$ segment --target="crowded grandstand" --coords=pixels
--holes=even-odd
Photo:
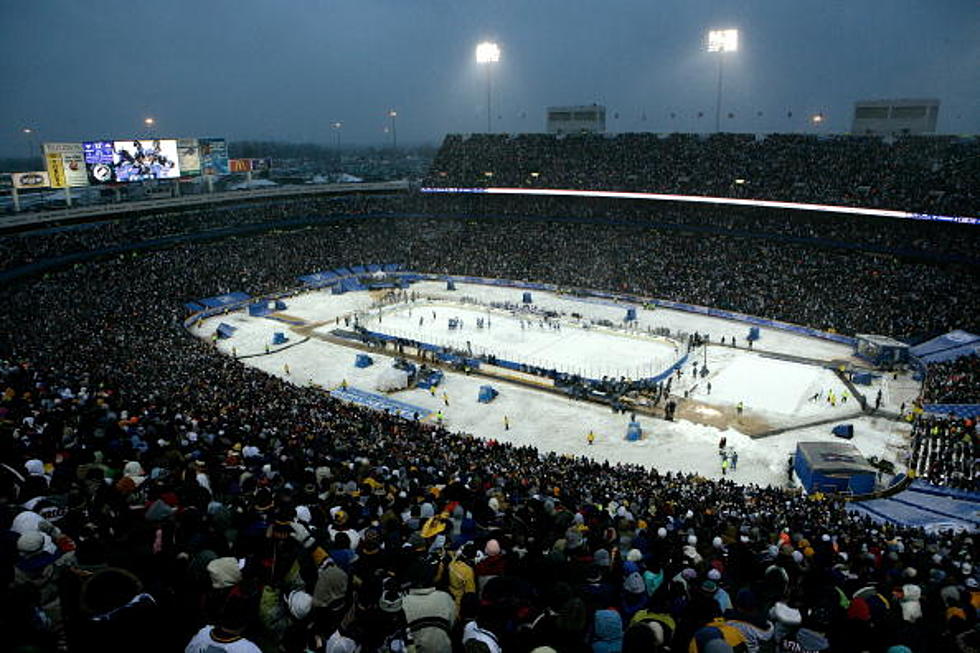
[[[877,332],[914,345],[954,329],[977,333],[977,239],[975,225],[810,212],[603,199],[424,194],[414,188],[399,194],[244,201],[235,205],[167,210],[3,235],[2,466],[5,643],[12,650],[87,650],[134,641],[144,650],[203,650],[201,642],[265,651],[637,651],[680,650],[795,651],[976,650],[977,640],[976,513],[955,528],[928,528],[851,509],[852,497],[801,491],[797,484],[748,485],[737,480],[513,445],[501,423],[498,437],[478,437],[438,422],[382,412],[334,398],[323,388],[258,369],[185,328],[189,301],[244,289],[255,298],[288,292],[302,275],[361,262],[390,261],[435,278],[481,276],[640,296],[727,311],[849,336]],[[469,186],[493,177],[493,184],[643,190],[871,206],[977,216],[976,142],[951,139],[816,139],[774,135],[763,139],[638,135],[612,138],[447,137],[421,186]],[[912,423],[895,486],[875,489],[874,500],[894,501],[913,477],[919,492],[947,492],[978,501],[976,414],[930,413],[929,405],[976,406],[980,394],[975,353],[902,371],[923,381],[915,399],[882,419]],[[554,423],[553,430],[580,430],[581,424]],[[706,154],[725,169],[704,169]]]

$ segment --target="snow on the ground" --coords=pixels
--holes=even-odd
[[[742,483],[785,484],[786,462],[800,440],[831,439],[830,430],[837,422],[797,429],[775,436],[755,440],[731,428],[725,430],[684,421],[668,422],[658,418],[639,416],[645,437],[639,442],[624,441],[630,415],[613,413],[609,408],[491,379],[500,395],[489,404],[477,403],[478,387],[489,382],[486,378],[449,372],[435,394],[415,388],[393,394],[395,399],[433,411],[441,410],[450,429],[552,451],[690,472],[721,478],[718,442],[724,435],[728,448],[739,452],[738,468],[727,475]],[[777,334],[765,329],[755,351],[713,345],[707,349],[708,378],[693,378],[688,368],[672,385],[675,395],[689,389],[692,398],[702,402],[695,411],[723,413],[742,400],[746,413],[760,412],[782,427],[837,416],[856,427],[853,442],[865,455],[883,457],[903,468],[909,425],[863,415],[846,419],[858,407],[852,397],[849,407],[830,407],[825,398],[831,387],[838,396],[845,389],[829,369],[760,356],[764,350],[826,360],[848,358],[848,347],[792,334]],[[209,319],[195,334],[207,338],[220,321],[239,328],[231,339],[218,341],[219,350],[240,355],[262,354],[269,344],[272,353],[246,359],[242,362],[302,385],[311,384],[330,390],[345,381],[351,386],[374,393],[377,378],[394,361],[391,357],[372,352],[376,364],[362,369],[353,365],[358,350],[312,338],[305,342],[284,323],[238,312]],[[495,312],[492,327],[479,346],[491,348],[498,336],[509,351],[532,358],[604,358],[610,350],[610,337],[637,347],[640,341],[672,354],[672,347],[652,338],[576,328],[566,316],[560,332],[535,326],[521,338],[520,328]],[[446,324],[450,312],[464,318],[465,330],[454,335],[476,342],[475,320],[481,309],[458,305],[462,297],[481,302],[521,302],[520,290],[458,283],[456,291],[446,291],[444,284],[429,282],[412,285],[420,306],[409,319],[407,306],[387,308],[380,325],[373,321],[368,328],[383,331],[416,325],[422,302],[434,302],[439,319],[429,335],[449,336]],[[327,322],[322,329],[344,326],[344,317],[357,313],[362,321],[378,314],[367,291],[332,296],[329,291],[315,291],[287,298],[284,314],[313,322]],[[667,325],[673,331],[710,333],[715,323],[726,323],[728,333],[747,331],[744,325],[673,311],[638,309],[640,331]],[[534,306],[596,321],[604,318],[620,324],[626,307],[612,306],[534,291]],[[898,381],[887,376],[865,391],[870,402],[880,385],[888,403],[910,392],[916,385],[904,375]],[[284,348],[270,346],[273,332],[283,331],[289,339]],[[591,429],[596,435],[595,444],[589,447],[586,436]],[[691,358],[703,362],[704,349],[694,351]],[[808,401],[817,390],[823,391],[820,402]],[[505,415],[511,428],[503,428]],[[712,383],[710,396],[705,383]]]
[[[799,417],[828,417],[827,396],[831,393],[840,398],[847,389],[830,369],[764,357],[758,354],[742,353],[713,377],[711,395],[705,395],[705,400],[733,405],[742,402],[747,410],[758,409],[778,414]],[[820,396],[818,400],[811,401],[815,394]]]

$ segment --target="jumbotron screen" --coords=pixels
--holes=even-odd
[[[173,139],[164,139],[142,140],[134,139],[130,140],[84,142],[83,147],[87,171],[91,183],[101,184],[116,182],[130,182],[161,179],[175,179],[180,177],[177,142]]]

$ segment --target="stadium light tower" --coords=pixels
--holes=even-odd
[[[146,127],[148,136],[152,137],[154,133],[154,128],[156,123],[155,118],[151,117],[147,117],[142,121]]]
[[[26,140],[28,153],[28,158],[33,157],[33,140],[35,132],[35,129],[28,127],[24,127],[21,131],[24,135]]]
[[[335,131],[336,141],[336,148],[339,149],[341,142],[341,131],[343,124],[341,121],[336,121],[331,124],[331,128]]]
[[[497,63],[500,58],[500,49],[498,43],[486,41],[478,44],[476,48],[476,60],[478,64],[482,64],[486,67],[487,93],[487,132],[492,133],[491,89],[492,87],[492,64]]]
[[[716,108],[716,132],[720,132],[720,124],[723,78],[723,69],[724,53],[729,52],[738,52],[739,33],[737,29],[716,29],[708,31],[707,48],[708,53],[717,53],[718,65]]]
[[[397,138],[396,123],[397,111],[393,109],[390,109],[387,114],[390,119],[390,128],[392,136],[393,149],[397,149]]]

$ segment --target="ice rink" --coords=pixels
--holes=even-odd
[[[483,310],[442,302],[416,302],[386,307],[361,316],[361,325],[370,330],[468,352],[472,355],[493,354],[498,358],[593,378],[608,376],[643,378],[653,376],[671,365],[683,354],[675,343],[634,329],[617,329],[602,327],[580,319],[565,320],[547,319],[531,313],[524,313],[489,307]],[[448,328],[449,319],[458,320],[456,328]],[[335,326],[327,325],[315,331],[328,332]]]
[[[333,295],[327,290],[306,292],[287,299],[283,316],[250,317],[244,310],[210,319],[192,332],[208,338],[221,321],[237,329],[231,338],[217,341],[219,350],[245,358],[242,362],[297,383],[332,389],[344,384],[373,394],[379,377],[392,366],[393,358],[373,351],[374,365],[362,369],[353,366],[358,349],[322,339],[325,334],[355,320],[370,330],[463,349],[468,339],[475,355],[485,351],[578,372],[602,371],[633,376],[669,364],[687,349],[648,332],[668,328],[672,334],[708,333],[712,341],[738,339],[739,347],[714,345],[691,352],[711,373],[697,379],[686,368],[671,389],[679,405],[677,422],[639,414],[645,437],[636,443],[624,439],[630,415],[613,413],[607,406],[571,399],[527,386],[449,371],[435,394],[416,388],[392,393],[392,398],[428,411],[442,411],[448,428],[546,450],[721,477],[718,443],[722,436],[739,456],[737,469],[727,472],[737,482],[784,485],[787,461],[799,440],[828,439],[834,423],[854,424],[854,443],[865,455],[885,458],[904,468],[909,426],[889,419],[862,414],[855,398],[842,402],[846,388],[825,363],[855,362],[847,345],[765,328],[751,352],[744,348],[748,327],[742,323],[680,311],[637,308],[637,322],[629,329],[622,328],[626,306],[534,290],[533,308],[561,315],[553,320],[560,328],[539,325],[539,319],[502,309],[498,305],[522,306],[520,289],[459,283],[453,292],[442,282],[419,282],[411,286],[416,302],[377,306],[378,295],[364,291]],[[881,389],[884,409],[894,411],[917,394],[919,386],[908,377],[884,377],[860,388],[871,403]],[[489,404],[477,403],[479,386],[489,383],[501,394]],[[283,346],[270,346],[274,332],[283,332],[289,339]],[[790,429],[769,437],[753,438],[745,433]],[[463,329],[448,330],[448,317],[461,317]],[[476,319],[489,317],[490,328],[476,329]],[[835,393],[835,406],[826,401],[829,390]],[[597,437],[589,446],[586,435],[591,429]],[[809,363],[784,359],[788,356],[810,359]],[[601,320],[618,326],[597,326]]]

